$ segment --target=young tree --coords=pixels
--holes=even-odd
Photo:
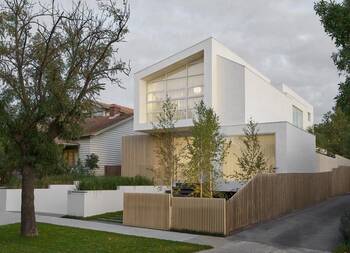
[[[170,185],[171,191],[171,195],[173,195],[173,184],[176,178],[178,170],[180,158],[180,154],[177,153],[177,147],[175,141],[176,134],[175,131],[175,125],[177,121],[177,105],[171,102],[170,98],[167,96],[165,100],[162,105],[162,110],[157,116],[157,122],[153,123],[152,122],[154,130],[153,137],[154,135],[157,141],[157,147],[156,152],[158,160],[159,169],[153,172],[161,179],[164,184]]]
[[[38,167],[46,168],[42,165],[54,164],[59,149],[55,143],[55,138],[69,139],[77,137],[80,124],[83,120],[85,112],[89,110],[95,98],[104,87],[107,80],[120,85],[118,73],[129,73],[129,66],[117,58],[118,44],[124,41],[127,31],[127,23],[129,16],[129,10],[126,3],[120,4],[112,0],[106,2],[98,1],[98,13],[80,1],[74,4],[71,10],[64,10],[54,5],[54,1],[48,6],[24,0],[2,0],[0,14],[0,135],[5,138],[7,154],[15,159],[17,168],[21,172],[22,180],[21,235],[35,237],[38,233],[35,220],[34,197],[34,181]]]
[[[213,197],[213,193],[218,178],[222,175],[220,166],[222,165],[227,154],[228,149],[232,143],[226,140],[224,136],[220,132],[220,127],[219,118],[212,108],[208,108],[202,100],[195,108],[195,115],[193,119],[193,125],[191,133],[191,138],[188,142],[187,146],[189,159],[188,167],[185,172],[186,177],[189,182],[199,186],[199,193],[200,197]]]
[[[235,179],[242,182],[247,182],[257,174],[266,173],[271,173],[274,171],[272,167],[268,166],[264,155],[261,148],[258,138],[258,132],[259,132],[257,123],[250,119],[248,124],[244,129],[244,136],[242,139],[243,147],[241,150],[241,155],[237,158],[239,167],[240,167],[241,171],[235,171],[232,176]]]

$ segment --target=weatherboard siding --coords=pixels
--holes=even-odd
[[[78,141],[79,143],[79,159],[82,161],[80,162],[84,162],[86,158],[86,156],[90,154],[90,139],[88,136],[87,138],[83,138]]]
[[[119,124],[114,127],[107,130],[106,131],[95,136],[90,136],[90,153],[94,153],[98,155],[99,159],[99,168],[96,172],[97,175],[101,175],[104,174],[104,165],[121,165],[121,154],[122,136],[133,135],[133,121],[134,120],[130,119],[126,121]]]

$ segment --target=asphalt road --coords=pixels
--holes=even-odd
[[[345,210],[350,210],[350,195],[347,195],[338,197],[308,208],[282,217],[278,219],[257,225],[227,238],[229,240],[233,242],[243,241],[256,243],[274,247],[281,250],[291,248],[308,249],[322,251],[332,251],[341,241],[341,235],[339,231],[339,223],[340,217]]]

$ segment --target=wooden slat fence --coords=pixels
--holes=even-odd
[[[332,192],[333,196],[343,194],[350,191],[350,167],[340,167],[338,168],[333,170],[332,179]]]
[[[225,234],[226,204],[225,199],[189,198],[176,197],[172,198],[167,194],[130,193],[124,193],[124,212],[123,223],[127,225],[151,228],[167,230],[171,229],[185,231],[194,231],[215,234]]]
[[[165,230],[169,230],[169,207],[170,195],[166,194],[156,194],[130,193],[124,193],[124,201],[123,224],[127,225]]]
[[[124,193],[124,216],[123,220],[124,224],[128,225],[167,230],[171,229],[176,230],[202,232],[216,234],[228,234],[253,224],[269,220],[299,209],[321,202],[333,196],[350,192],[350,167],[340,167],[331,172],[311,173],[262,174],[255,177],[236,193],[232,198],[227,201],[223,199],[190,198],[178,197],[172,198],[167,194]]]
[[[200,198],[178,197],[172,198],[171,219],[171,229],[175,230],[188,231],[192,231],[209,233],[214,234],[226,234],[226,228],[225,224],[226,214],[226,200],[217,198],[217,199]]]
[[[250,181],[229,200],[227,202],[227,229],[228,233],[256,223],[269,220],[298,209],[301,209],[325,200],[333,196],[350,192],[350,168],[338,168],[331,172],[313,173],[297,173],[275,174],[262,174],[257,176]]]

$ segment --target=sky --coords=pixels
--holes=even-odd
[[[315,113],[315,120],[319,121],[322,115],[332,108],[337,91],[340,78],[331,58],[332,52],[336,51],[334,44],[324,31],[320,22],[313,9],[313,0],[180,0],[130,0],[131,17],[128,25],[130,32],[126,37],[126,42],[120,46],[120,57],[126,61],[130,61],[132,71],[129,77],[120,76],[125,90],[112,84],[108,84],[106,90],[101,93],[100,100],[133,107],[133,96],[134,90],[133,73],[209,37],[214,37],[257,69],[275,83],[285,83],[313,105]]]

